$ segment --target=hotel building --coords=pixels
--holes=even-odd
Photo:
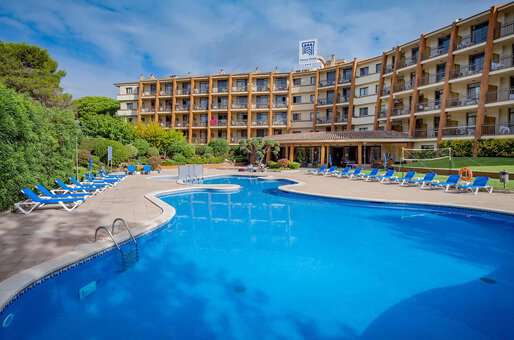
[[[201,76],[175,76],[159,79],[152,77],[132,82],[118,83],[120,107],[118,115],[135,122],[156,122],[165,127],[183,131],[190,143],[203,144],[214,138],[226,138],[230,144],[236,144],[243,138],[271,136],[281,144],[283,157],[296,159],[299,151],[311,163],[325,163],[329,158],[336,163],[343,159],[365,164],[378,159],[387,151],[396,160],[402,147],[433,148],[441,141],[459,139],[514,138],[514,2],[489,8],[490,9],[431,32],[421,34],[418,38],[369,59],[337,60],[333,57],[317,70],[286,72],[256,72],[232,74],[221,73]]]

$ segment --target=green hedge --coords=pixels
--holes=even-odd
[[[441,147],[446,148],[452,148],[452,155],[456,157],[473,157],[473,146],[477,143],[478,152],[477,157],[514,157],[514,139],[483,139],[478,141],[468,140],[448,141],[444,141],[441,143]]]
[[[12,207],[13,203],[22,199],[20,189],[27,186],[31,187],[38,183],[52,186],[55,178],[66,178],[73,175],[75,156],[74,152],[77,135],[77,127],[75,123],[73,113],[58,109],[46,108],[26,97],[4,87],[0,85],[0,211]]]

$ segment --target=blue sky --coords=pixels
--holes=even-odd
[[[63,82],[64,89],[75,97],[87,95],[115,96],[114,82],[138,79],[141,74],[154,74],[160,77],[176,74],[206,74],[223,69],[227,72],[275,69],[287,71],[296,66],[298,40],[318,37],[321,55],[328,56],[335,54],[339,59],[364,58],[374,56],[398,44],[415,39],[423,32],[427,32],[480,11],[486,10],[496,2],[487,0],[377,1],[342,0],[338,1],[274,1],[270,0],[252,1],[221,0],[209,1],[107,1],[8,0],[0,2],[0,40],[32,43],[47,48],[67,74]]]

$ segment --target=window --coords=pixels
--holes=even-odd
[[[367,76],[369,73],[369,67],[365,66],[367,67],[364,67],[360,68],[360,74],[361,78],[363,76]]]
[[[368,116],[368,107],[363,107],[359,108],[359,116],[362,117]]]
[[[314,95],[310,95],[310,103],[314,103],[315,96]]]
[[[368,94],[368,87],[361,87],[363,88],[359,88],[359,96],[362,97],[367,96]]]
[[[476,113],[472,112],[466,114],[466,126],[469,127],[475,127],[476,123]]]
[[[292,113],[292,120],[295,121],[300,121],[301,119],[301,113],[295,112],[296,113]]]
[[[359,127],[359,131],[366,131],[369,129],[366,127]]]
[[[300,104],[302,102],[301,97],[302,96],[293,96],[293,104]]]
[[[293,85],[296,86],[301,86],[301,78],[294,78],[293,81]]]
[[[132,94],[133,92],[133,88],[131,87],[127,87],[126,90],[126,94]]]
[[[310,79],[310,85],[315,85],[316,81],[316,77],[315,76],[311,76]]]
[[[344,82],[349,81],[351,80],[352,76],[352,69],[343,69],[342,78]]]
[[[126,103],[127,110],[132,110],[133,108],[133,103],[131,102],[127,102],[129,103]]]
[[[380,73],[381,71],[382,65],[383,64],[379,63],[375,65],[375,71],[376,73]]]

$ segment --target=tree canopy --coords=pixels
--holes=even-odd
[[[26,94],[44,105],[48,107],[66,107],[71,102],[71,96],[64,93],[60,85],[60,81],[65,75],[64,71],[58,69],[58,64],[55,60],[51,58],[47,50],[33,45],[13,43],[0,42],[0,82],[19,93]]]
[[[117,100],[108,97],[96,96],[86,96],[73,101],[73,108],[79,118],[86,115],[90,114],[109,115],[114,116],[116,112],[119,108],[119,104]]]
[[[252,138],[250,139],[244,139],[240,141],[239,147],[241,151],[249,157],[249,162],[252,164],[260,164],[264,161],[264,156],[269,152],[273,153],[274,155],[278,155],[280,148],[278,142],[270,139],[256,138]]]

